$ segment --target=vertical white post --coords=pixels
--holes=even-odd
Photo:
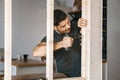
[[[102,0],[82,0],[82,17],[88,20],[88,26],[86,28],[82,28],[82,77],[85,77],[86,79],[87,80],[102,80]]]
[[[4,68],[5,70],[4,75],[5,73],[4,80],[9,80],[7,79],[11,80],[11,61],[12,47],[12,0],[4,0],[5,15],[4,16],[4,31],[5,37],[4,38],[4,42],[5,52],[4,50],[5,54],[5,67]]]
[[[47,80],[53,80],[53,15],[54,1],[52,0],[47,0],[47,33],[46,31],[47,35],[47,49],[46,47],[47,58],[46,71],[46,76]]]
[[[85,28],[82,28],[82,63],[81,72],[81,76],[88,79],[89,80],[90,76],[90,71],[89,73],[90,69],[90,63],[87,61],[90,61],[90,54],[88,54],[87,47],[87,36],[88,38],[86,31],[88,29],[85,29],[88,27],[90,22],[89,21],[89,17],[91,17],[87,15],[90,14],[90,10],[88,6],[89,6],[88,1],[90,0],[82,0],[82,18],[83,18],[87,19],[88,23],[87,27]],[[88,14],[88,12],[89,12],[89,13]],[[89,44],[89,43],[88,42],[88,44]]]

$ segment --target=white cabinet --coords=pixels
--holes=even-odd
[[[41,73],[45,73],[46,71],[46,66],[45,62],[38,61],[36,60],[28,59],[28,61],[27,62],[15,60],[12,60],[12,69],[11,67],[12,71],[12,75],[18,75],[31,74],[35,74],[39,73],[37,74]],[[3,75],[4,73],[4,62],[2,59],[0,62],[0,75]]]
[[[46,71],[45,66],[38,66],[28,67],[30,66],[24,67],[20,67],[12,66],[12,75],[17,75],[30,74],[34,74],[39,73],[37,74],[41,73],[45,73]]]
[[[45,62],[38,61],[36,60],[28,59],[27,63],[26,61],[25,63],[22,59],[21,61],[15,60],[12,61],[12,75],[17,75],[30,74],[43,73],[47,72],[46,71],[46,67]]]

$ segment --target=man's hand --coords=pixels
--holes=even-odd
[[[62,42],[62,46],[65,48],[71,47],[73,43],[73,38],[71,37],[64,37],[62,41],[60,42]]]
[[[87,20],[83,18],[79,18],[78,23],[78,27],[81,28],[88,26],[87,25]]]

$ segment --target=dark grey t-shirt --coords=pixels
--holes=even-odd
[[[67,75],[69,77],[74,77],[81,76],[81,52],[80,39],[80,35],[79,33],[75,31],[76,32],[72,31],[73,32],[69,33],[69,36],[73,38],[74,39],[72,47],[71,46],[70,50],[67,51],[63,48],[59,49],[55,51],[54,52],[54,57],[56,60],[57,66],[57,70],[59,73],[63,73]],[[66,34],[60,34],[55,31],[54,32],[54,42],[58,42],[62,40],[65,35]],[[41,42],[46,42],[46,37],[44,37]]]

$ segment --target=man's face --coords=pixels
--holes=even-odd
[[[70,27],[70,22],[68,18],[66,18],[66,19],[60,22],[58,26],[55,26],[55,30],[60,33],[69,33],[70,31],[71,25]]]

